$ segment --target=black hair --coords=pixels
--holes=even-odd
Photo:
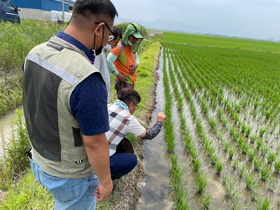
[[[122,33],[120,29],[118,27],[114,26],[113,27],[112,33],[113,31],[112,35],[114,35],[114,40],[119,36],[121,40],[122,38]]]
[[[132,103],[131,102],[136,104],[136,105],[140,103],[141,101],[141,97],[137,91],[133,89],[129,88],[123,88],[119,94],[118,97],[118,99],[122,101],[128,105],[130,104],[128,103]]]
[[[110,0],[76,0],[75,4],[74,5],[72,16],[80,15],[88,19],[91,19],[91,16],[94,15],[103,15],[101,14],[107,15],[113,19],[118,15],[116,8]]]

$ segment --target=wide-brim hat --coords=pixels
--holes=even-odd
[[[136,23],[130,23],[127,27],[127,29],[133,31],[133,34],[132,34],[135,38],[139,39],[143,39],[143,38],[140,32],[141,31],[141,27]]]

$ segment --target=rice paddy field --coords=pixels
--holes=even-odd
[[[165,98],[165,113],[167,117],[164,125],[165,131],[166,156],[170,161],[170,182],[176,209],[255,209],[259,210],[272,209],[280,209],[280,186],[279,182],[280,164],[280,127],[279,123],[280,109],[280,43],[251,40],[229,38],[164,32],[162,44],[163,48],[163,78]]]

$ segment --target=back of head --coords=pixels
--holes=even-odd
[[[93,17],[97,18],[99,17],[106,16],[112,19],[113,19],[118,15],[117,11],[115,7],[110,0],[76,0],[74,6],[72,15],[71,22],[75,22],[73,23],[78,25],[82,18],[83,19],[89,21],[91,21]]]
[[[137,91],[133,89],[129,88],[125,88],[123,89],[122,89],[118,96],[118,99],[126,103],[126,104],[130,104],[128,103],[132,102],[137,104],[141,102],[141,97]]]
[[[116,40],[117,37],[121,37],[119,38],[122,39],[122,33],[120,29],[118,27],[114,26],[113,27],[112,33],[113,31],[112,36],[113,34]]]

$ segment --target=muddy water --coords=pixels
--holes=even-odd
[[[145,170],[146,174],[142,183],[141,193],[141,197],[137,206],[138,210],[158,209],[163,210],[169,210],[173,208],[173,204],[170,198],[170,190],[169,177],[170,165],[168,159],[165,155],[166,148],[165,150],[164,134],[162,130],[158,136],[151,140],[147,140],[143,145],[143,151],[145,164]],[[150,126],[153,126],[156,121],[157,113],[164,111],[164,93],[163,84],[162,77],[163,79],[162,71],[163,61],[161,55],[159,68],[157,72],[159,76],[159,80],[157,86],[156,107],[152,115],[152,118]]]
[[[9,111],[8,113],[0,117],[0,157],[1,157],[6,154],[4,148],[8,145],[6,144],[10,141],[11,137],[12,128],[13,122],[14,121],[17,119],[17,115],[16,115],[15,111]],[[21,111],[23,111],[22,108],[22,107],[17,108]]]

